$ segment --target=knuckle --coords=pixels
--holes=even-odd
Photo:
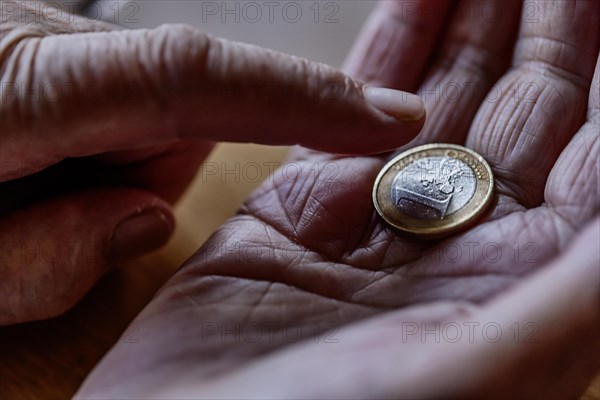
[[[206,67],[208,55],[210,51],[213,40],[209,35],[192,26],[185,24],[166,24],[153,29],[147,38],[146,44],[148,49],[160,49],[159,53],[153,52],[149,53],[157,57],[150,62],[165,68],[159,68],[155,71],[162,71],[165,75],[158,77],[162,81],[188,88],[193,81],[202,77],[202,73]]]

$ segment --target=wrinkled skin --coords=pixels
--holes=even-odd
[[[428,106],[427,122],[416,142],[451,142],[464,144],[482,154],[490,163],[497,179],[497,197],[491,213],[468,231],[443,240],[425,242],[400,236],[376,217],[371,200],[372,183],[387,157],[338,157],[297,148],[290,157],[295,167],[282,169],[249,198],[236,216],[227,221],[160,291],[134,322],[139,342],[120,341],[90,375],[78,395],[85,397],[235,398],[344,398],[485,397],[561,398],[578,396],[598,366],[598,229],[599,188],[600,66],[598,61],[600,3],[593,1],[563,2],[545,1],[535,3],[501,2],[501,17],[492,24],[481,17],[471,21],[467,2],[453,9],[436,2],[436,13],[418,13],[403,19],[401,2],[384,3],[370,19],[345,67],[350,74],[374,84],[421,92]],[[495,322],[504,328],[501,342],[491,343],[476,335],[475,343],[423,340],[416,334],[405,338],[407,324],[463,322]],[[477,82],[478,90],[455,97],[428,95],[427,88]],[[537,326],[534,344],[505,335],[516,322],[525,336],[528,321]],[[537,22],[531,24],[525,16],[535,6]],[[566,250],[579,233],[575,247]]]
[[[334,68],[254,46],[211,37],[198,29],[183,25],[164,25],[154,29],[122,30],[109,24],[90,21],[36,1],[0,1],[0,76],[2,92],[0,107],[0,240],[2,259],[0,265],[0,326],[60,315],[74,305],[108,269],[160,247],[170,237],[175,223],[171,206],[185,190],[216,141],[223,140],[285,145],[299,144],[324,151],[334,151],[349,154],[369,154],[394,149],[415,137],[423,126],[425,110],[419,96],[383,89],[401,96],[399,101],[378,106],[368,94],[382,89],[363,90],[364,84]],[[360,140],[370,133],[378,140]]]

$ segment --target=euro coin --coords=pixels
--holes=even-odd
[[[467,148],[452,144],[427,144],[410,149],[395,157],[382,168],[375,181],[373,191],[373,201],[378,214],[389,224],[400,231],[414,236],[428,238],[439,238],[459,232],[471,226],[484,214],[491,204],[494,190],[494,178],[491,168],[482,156]]]

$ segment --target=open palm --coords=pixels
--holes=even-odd
[[[525,322],[526,311],[515,309],[514,298],[502,306],[481,306],[563,251],[580,229],[598,213],[600,76],[598,60],[600,4],[595,1],[571,3],[545,1],[537,3],[485,2],[474,7],[471,1],[452,7],[436,3],[436,13],[416,12],[407,15],[403,2],[384,3],[372,16],[346,66],[350,73],[371,83],[420,92],[428,106],[428,122],[416,142],[450,142],[463,144],[481,153],[492,166],[497,180],[496,200],[491,212],[473,229],[447,239],[427,242],[403,237],[380,221],[371,203],[372,181],[388,157],[340,157],[296,148],[289,164],[271,177],[169,282],[133,323],[139,335],[139,343],[120,342],[86,381],[80,396],[235,397],[403,397],[469,394],[486,385],[486,364],[471,352],[467,358],[464,338],[452,345],[413,333],[428,324],[489,320],[489,307],[500,309],[493,322],[503,327]],[[573,394],[588,376],[564,373],[562,382],[550,387],[542,378],[517,385],[520,395],[540,394],[540,385],[555,395]],[[492,20],[482,11],[491,3],[500,10]],[[506,344],[486,356],[510,353]],[[547,379],[548,371],[540,367],[535,373]],[[391,313],[366,321],[356,322],[387,311]],[[460,370],[469,359],[470,375]],[[517,389],[503,385],[504,394]],[[535,11],[535,21],[525,14]]]

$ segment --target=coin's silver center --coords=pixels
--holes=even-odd
[[[467,164],[460,160],[454,158],[442,156],[431,156],[416,160],[397,173],[391,185],[391,196],[393,203],[400,211],[413,218],[420,219],[442,219],[464,207],[474,195],[477,184],[477,180],[473,171]]]

